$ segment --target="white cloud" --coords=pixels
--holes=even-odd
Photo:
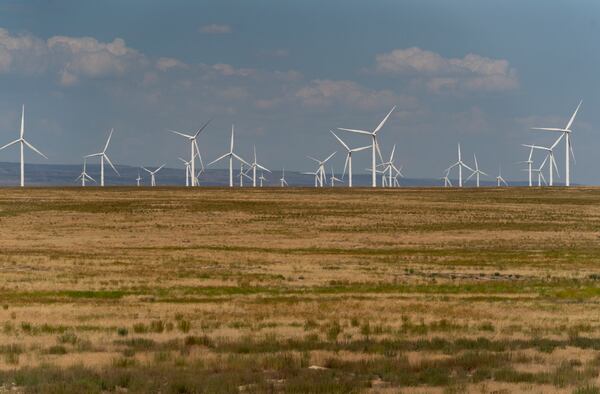
[[[395,75],[406,75],[425,79],[425,84],[431,91],[438,92],[460,89],[470,91],[503,91],[516,89],[519,85],[516,70],[512,68],[507,60],[501,59],[493,59],[474,54],[469,54],[462,58],[446,58],[434,52],[414,47],[406,49],[396,49],[390,52],[377,55],[376,60],[375,71],[382,74]]]
[[[352,81],[336,80],[313,80],[309,85],[301,88],[295,93],[296,97],[306,106],[311,107],[324,107],[336,104],[345,104],[355,108],[364,109],[371,109],[390,106],[398,104],[412,106],[416,105],[416,99],[405,96],[399,96],[389,90],[372,90],[364,87]]]
[[[212,24],[208,25],[205,25],[200,28],[200,32],[207,34],[228,34],[232,32],[232,28],[228,25],[224,24]]]
[[[160,70],[161,71],[166,71],[173,68],[185,68],[189,67],[183,62],[174,58],[162,57],[157,60],[156,64],[156,68]]]

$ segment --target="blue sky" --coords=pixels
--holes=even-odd
[[[0,2],[0,145],[16,137],[21,102],[26,105],[27,137],[55,163],[80,163],[82,155],[99,151],[110,127],[116,128],[110,158],[120,164],[178,166],[177,157],[187,155],[186,143],[165,129],[193,130],[210,118],[215,118],[199,142],[206,162],[226,151],[231,123],[236,123],[236,144],[241,155],[249,157],[255,142],[261,160],[267,167],[309,170],[313,167],[305,155],[324,156],[338,149],[333,168],[341,172],[344,155],[327,130],[337,127],[373,128],[394,104],[399,107],[380,134],[384,155],[397,143],[396,160],[408,177],[438,177],[455,158],[456,143],[461,141],[465,158],[477,153],[481,168],[494,175],[500,165],[508,178],[526,178],[516,161],[527,159],[522,143],[550,144],[556,136],[527,131],[530,126],[562,127],[581,98],[585,101],[573,128],[576,160],[573,182],[599,184],[600,138],[594,125],[599,124],[600,8],[598,1],[308,1],[40,1],[6,1]],[[16,150],[0,152],[0,161],[16,161]],[[367,168],[368,154],[356,156],[355,168]],[[353,145],[365,145],[364,139],[339,133]],[[564,152],[561,148],[556,154],[562,175]],[[29,161],[42,161],[28,154]]]

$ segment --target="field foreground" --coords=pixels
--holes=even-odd
[[[0,189],[0,392],[244,392],[294,392],[513,393],[600,393],[600,189],[410,189],[392,190],[234,189],[69,189]]]

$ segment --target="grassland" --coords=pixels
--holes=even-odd
[[[443,190],[425,189],[380,190],[244,189],[86,189],[0,189],[0,392],[175,392],[259,392],[548,393],[600,393],[600,188]]]

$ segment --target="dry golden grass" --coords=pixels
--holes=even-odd
[[[600,315],[598,305],[600,294],[600,188],[459,190],[425,189],[380,190],[244,189],[88,189],[0,189],[0,372],[0,392],[15,383],[18,390],[66,392],[131,390],[173,392],[220,391],[311,391],[439,392],[599,392]],[[159,390],[153,376],[162,376],[166,386]],[[65,372],[58,380],[55,367]]]

